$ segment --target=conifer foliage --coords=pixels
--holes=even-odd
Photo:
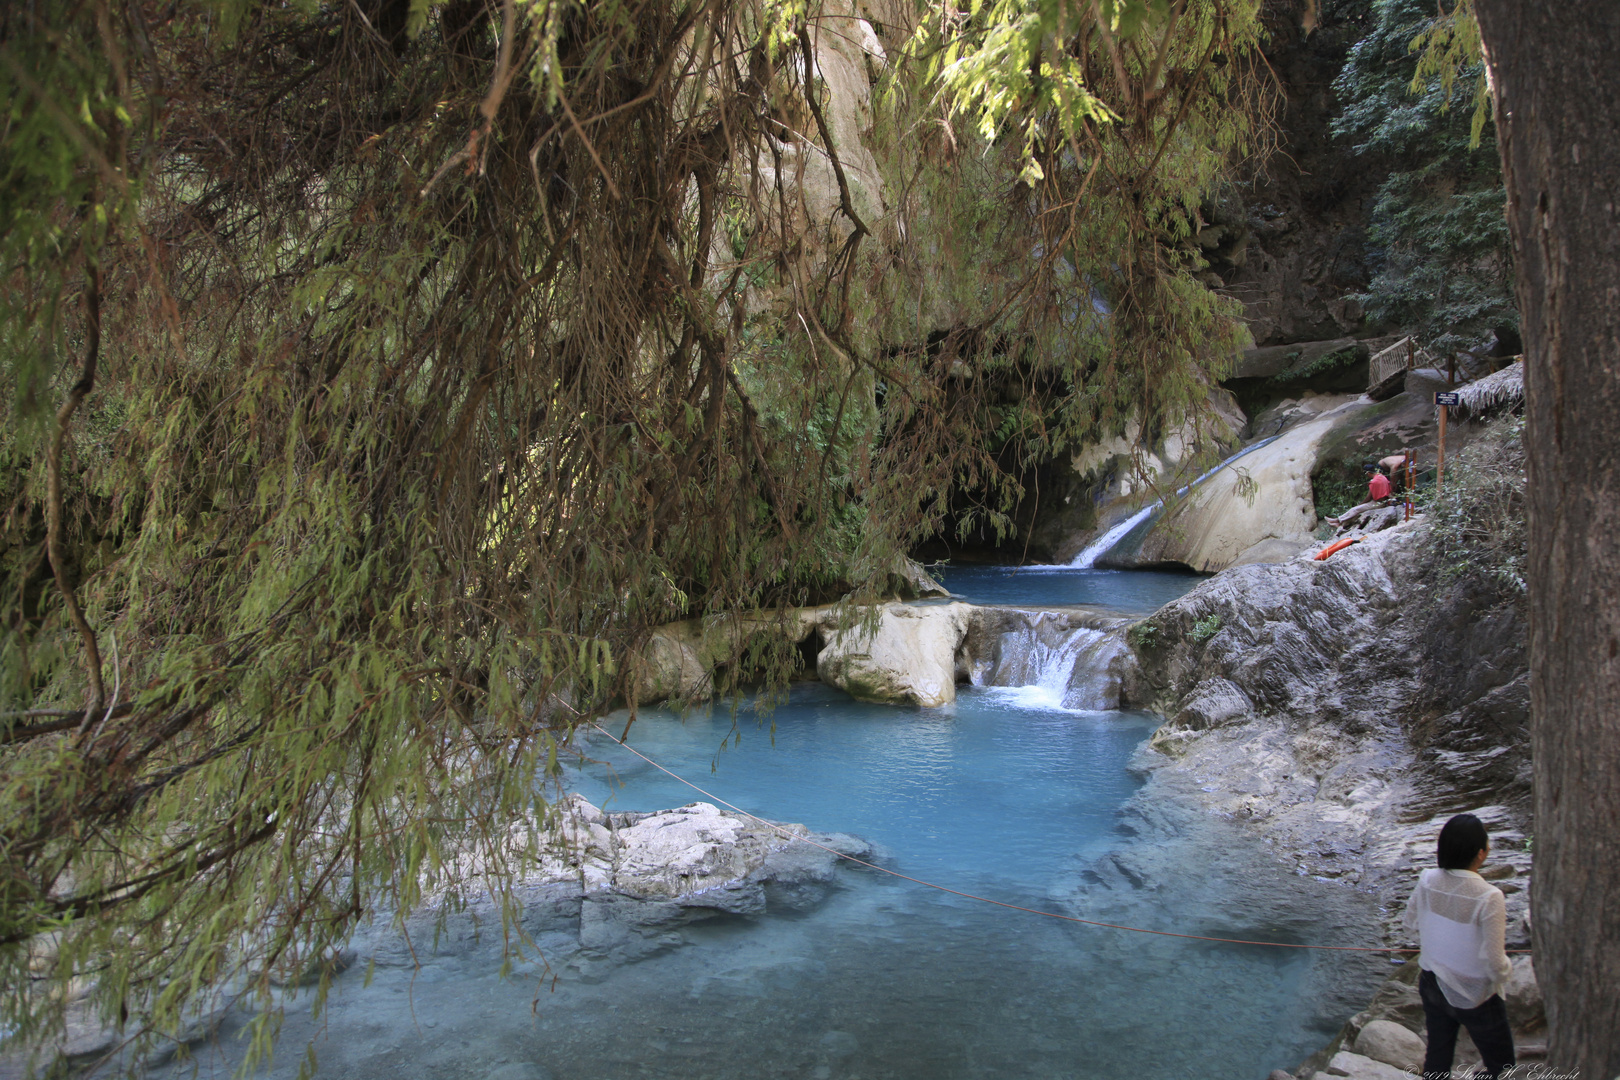
[[[337,2],[66,0],[0,12],[0,367],[7,421],[0,437],[0,1019],[15,1044],[48,1047],[76,987],[94,1014],[147,1045],[211,989],[254,995],[316,963],[363,918],[510,884],[526,836],[547,829],[548,796],[576,724],[644,693],[638,650],[656,625],[874,593],[908,544],[935,525],[954,484],[1015,494],[987,447],[1012,425],[1034,454],[1140,419],[1148,429],[1179,420],[1240,340],[1236,307],[1196,283],[1196,206],[1265,127],[1253,3],[1237,0],[1012,0],[891,25],[872,135],[889,198],[877,215],[855,195],[814,52],[850,13],[716,0],[352,0]],[[780,682],[795,655],[781,634],[740,636],[722,683]],[[829,222],[807,218],[803,176],[811,158],[832,163],[839,199]],[[253,1045],[267,1050],[274,1020],[264,1015]]]
[[[1475,24],[1464,2],[1441,14],[1426,0],[1374,0],[1372,30],[1356,44],[1335,86],[1346,105],[1334,125],[1337,136],[1351,141],[1357,153],[1390,164],[1389,174],[1377,193],[1369,234],[1377,271],[1361,298],[1372,324],[1413,330],[1440,354],[1477,345],[1494,330],[1517,327],[1511,259],[1495,133],[1483,96],[1471,103],[1461,101],[1464,86],[1484,85]]]

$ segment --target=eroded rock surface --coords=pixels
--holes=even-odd
[[[1358,399],[1349,399],[1314,419],[1301,423],[1208,477],[1155,523],[1132,561],[1138,564],[1176,562],[1202,572],[1220,571],[1234,564],[1242,555],[1268,540],[1302,543],[1309,540],[1317,522],[1311,482],[1319,444],[1345,417],[1364,407]]]
[[[539,847],[530,846],[530,869],[518,885],[522,928],[556,972],[594,979],[612,967],[682,944],[682,926],[718,914],[757,915],[770,910],[799,910],[820,902],[835,885],[840,853],[865,859],[872,851],[864,842],[842,834],[813,834],[802,825],[767,823],[702,802],[653,813],[605,813],[575,794],[556,805],[556,831],[534,830]],[[384,967],[411,966],[438,958],[500,953],[504,942],[499,912],[484,900],[436,927],[430,914],[414,916],[401,933],[393,924],[380,924],[357,936],[353,946],[360,959]]]
[[[1124,683],[1135,676],[1135,657],[1125,642],[1124,632],[1130,620],[1106,616],[1084,609],[1034,610],[1012,607],[975,607],[970,615],[968,632],[957,654],[957,679],[982,686],[1025,686],[1045,683],[1064,708],[1102,710],[1119,709]]]
[[[1448,816],[1466,809],[1482,817],[1493,838],[1493,872],[1508,898],[1510,939],[1526,940],[1528,768],[1525,632],[1519,605],[1478,585],[1444,579],[1424,552],[1425,521],[1420,518],[1371,536],[1321,562],[1307,551],[1280,564],[1238,566],[1217,575],[1135,627],[1130,636],[1141,667],[1125,686],[1128,703],[1161,711],[1167,718],[1141,762],[1156,782],[1194,791],[1216,812],[1261,828],[1309,875],[1353,883],[1380,893],[1393,919],[1421,867],[1432,864],[1434,836]]]

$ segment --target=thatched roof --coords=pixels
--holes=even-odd
[[[1521,407],[1524,400],[1524,363],[1522,359],[1501,370],[1464,386],[1459,390],[1461,404],[1449,407],[1453,417],[1481,417],[1491,412]]]

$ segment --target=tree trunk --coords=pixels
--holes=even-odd
[[[1610,1080],[1620,1074],[1620,4],[1613,0],[1477,0],[1476,8],[1492,79],[1526,354],[1531,702],[1535,792],[1535,870],[1531,896],[1536,969],[1548,1008],[1551,1065],[1589,1080]]]

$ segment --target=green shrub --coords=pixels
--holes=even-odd
[[[1296,359],[1300,354],[1293,354],[1289,368],[1267,379],[1267,386],[1283,388],[1322,376],[1339,369],[1351,367],[1368,359],[1365,346],[1357,344],[1327,353],[1302,363]]]
[[[1340,466],[1325,469],[1312,476],[1312,491],[1316,514],[1320,517],[1336,517],[1352,507],[1367,500],[1368,494],[1368,477],[1364,474],[1352,471],[1349,466]]]
[[[1222,622],[1219,616],[1214,613],[1196,621],[1187,636],[1189,640],[1195,643],[1203,643],[1217,634],[1222,629]]]
[[[1162,643],[1159,636],[1160,628],[1156,623],[1144,621],[1131,627],[1127,633],[1127,641],[1133,647],[1139,650],[1150,650],[1158,647]]]
[[[1476,577],[1486,580],[1510,595],[1524,594],[1527,539],[1523,419],[1515,418],[1496,422],[1483,437],[1463,451],[1447,469],[1443,488],[1426,501],[1433,521],[1429,540],[1431,554],[1440,562],[1442,578]]]

